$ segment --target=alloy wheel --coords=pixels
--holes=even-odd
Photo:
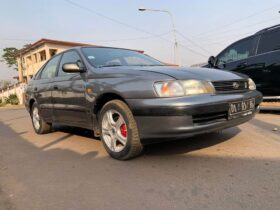
[[[32,114],[32,118],[33,124],[36,130],[39,130],[40,128],[40,119],[39,112],[37,107],[34,107]]]
[[[123,117],[118,111],[111,109],[110,109],[103,115],[102,124],[102,136],[104,140],[105,143],[110,150],[114,152],[121,152],[125,147],[127,143],[128,134],[127,131],[127,125]]]

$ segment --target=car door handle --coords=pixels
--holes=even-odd
[[[37,92],[38,88],[36,87],[34,87],[33,91],[34,89],[34,92]]]
[[[59,89],[57,85],[54,85],[53,88],[54,90],[58,90]]]
[[[245,62],[240,64],[236,67],[239,68],[243,68],[247,66],[247,62]]]

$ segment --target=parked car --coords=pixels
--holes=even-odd
[[[280,25],[276,25],[262,30],[253,35],[238,41],[232,44],[221,52],[215,57],[211,56],[208,61],[208,67],[229,70],[242,73],[247,75],[255,81],[258,90],[263,93],[264,96],[280,96]]]
[[[26,108],[30,113],[35,133],[44,134],[50,132],[53,123],[79,127],[93,130],[96,136],[100,136],[105,148],[112,157],[121,160],[129,159],[140,154],[143,148],[143,140],[184,138],[199,134],[217,131],[244,123],[251,119],[258,110],[258,106],[262,100],[262,94],[256,90],[254,82],[247,76],[230,72],[200,68],[196,69],[168,66],[150,57],[136,51],[116,48],[92,47],[80,47],[66,51],[55,56],[45,64],[28,85],[26,93]]]

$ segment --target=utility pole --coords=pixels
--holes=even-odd
[[[172,29],[174,40],[174,63],[178,65],[180,64],[179,49],[176,33],[175,23],[174,20],[173,16],[171,12],[167,10],[151,9],[143,8],[139,8],[138,10],[143,12],[143,11],[160,12],[167,13],[169,15],[171,22]]]

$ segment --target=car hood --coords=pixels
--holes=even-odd
[[[241,74],[223,70],[212,69],[206,68],[190,68],[184,67],[162,66],[151,66],[143,67],[139,66],[135,67],[130,66],[126,67],[117,67],[124,70],[134,70],[152,72],[164,74],[179,80],[195,79],[200,80],[215,81],[236,80],[244,79],[249,78],[245,75]]]

